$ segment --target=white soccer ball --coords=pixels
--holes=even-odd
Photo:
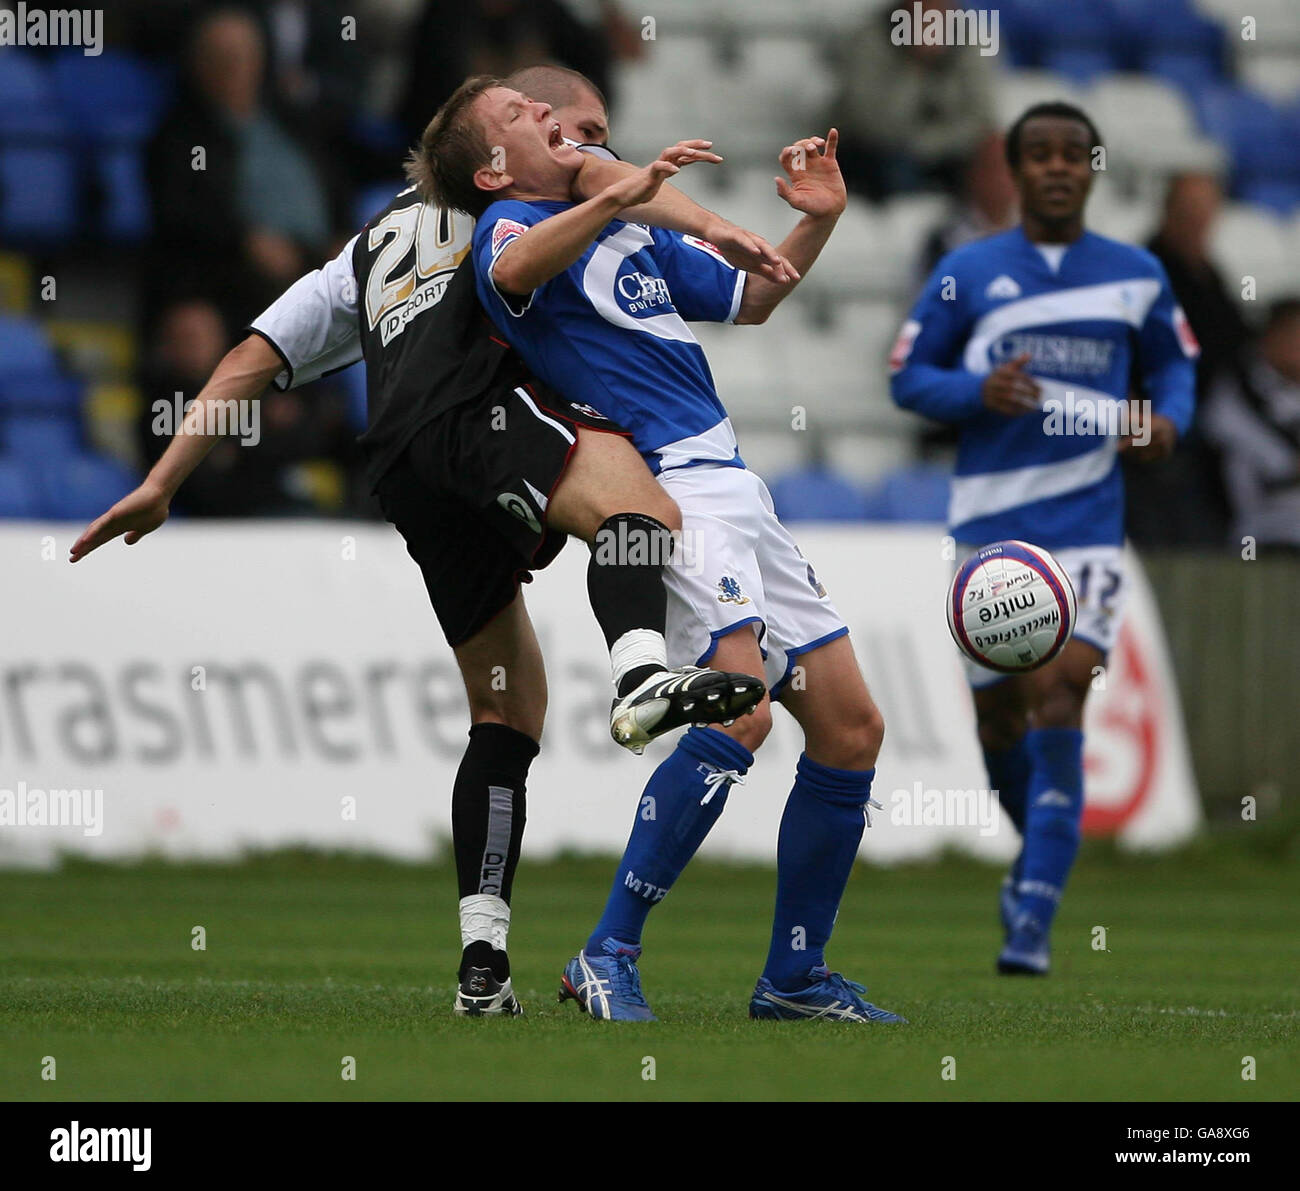
[[[953,639],[966,656],[986,668],[1003,673],[1021,673],[1041,667],[1057,655],[1073,633],[1076,621],[1076,597],[1068,575],[1047,550],[1026,542],[1011,540],[985,545],[964,562],[955,575],[947,599],[947,619]]]

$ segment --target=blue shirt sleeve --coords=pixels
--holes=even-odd
[[[657,228],[650,228],[655,241],[655,262],[668,285],[673,304],[682,319],[688,322],[732,322],[739,311],[746,275],[728,263],[713,245],[696,237]]]
[[[897,405],[937,420],[951,422],[965,420],[981,412],[984,376],[964,369],[961,359],[971,327],[962,300],[963,287],[955,279],[951,257],[945,257],[936,267],[900,331],[890,356],[891,394]]]
[[[1153,412],[1169,418],[1182,438],[1192,423],[1195,407],[1196,363],[1200,349],[1186,317],[1174,295],[1165,270],[1158,262],[1153,262],[1161,284],[1160,291],[1137,334],[1137,360],[1144,396],[1151,400]]]
[[[528,310],[539,290],[526,295],[507,295],[498,291],[492,277],[492,269],[497,259],[509,244],[524,234],[528,228],[544,219],[547,213],[518,200],[504,200],[492,204],[477,221],[473,235],[472,248],[478,296],[490,316],[500,323],[504,319],[520,317]]]

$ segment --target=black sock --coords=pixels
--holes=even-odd
[[[464,948],[457,976],[458,981],[464,981],[470,968],[475,967],[490,970],[494,979],[500,982],[505,980],[510,974],[509,958],[505,952],[494,949],[489,942],[480,940],[471,943]]]
[[[664,636],[666,625],[667,595],[663,583],[663,570],[672,557],[673,543],[671,531],[657,519],[640,513],[619,513],[605,520],[594,537],[587,578],[590,604],[611,651],[624,635],[635,630],[646,630]],[[648,660],[627,670],[618,680],[618,695],[623,696],[650,675],[664,668],[666,663]]]
[[[460,899],[479,894],[499,897],[509,905],[514,875],[518,863],[526,815],[525,787],[529,766],[540,747],[528,736],[500,723],[479,723],[470,728],[470,740],[457,773],[452,793],[452,830]],[[485,941],[480,948],[475,942],[465,949],[461,967],[461,976],[467,966],[491,967],[498,980],[510,973],[504,954]]]

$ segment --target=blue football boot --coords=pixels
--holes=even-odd
[[[1048,932],[1036,918],[1027,913],[1020,913],[1013,922],[1005,944],[997,960],[997,971],[1001,974],[1042,976],[1048,973],[1050,965]]]
[[[885,1024],[908,1024],[904,1018],[867,1002],[864,997],[867,988],[822,965],[811,969],[809,976],[815,982],[796,992],[778,991],[767,978],[760,976],[749,1004],[749,1017],[760,1020],[785,1020],[818,1019],[852,1022],[871,1022]]]
[[[604,954],[592,955],[584,949],[565,965],[558,998],[561,1003],[569,999],[576,1000],[580,1008],[596,1019],[619,1021],[657,1021],[642,993],[636,961],[641,956],[641,948],[607,937],[600,946]]]

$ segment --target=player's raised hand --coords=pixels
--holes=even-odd
[[[793,265],[762,237],[720,218],[710,226],[703,238],[715,246],[730,264],[743,271],[759,275],[780,285],[799,280],[800,275]]]
[[[721,156],[711,151],[713,142],[700,139],[682,140],[674,145],[664,149],[659,156],[659,160],[670,162],[679,167],[690,164],[701,163],[717,164],[724,160]]]
[[[1008,416],[1017,416],[1037,409],[1040,389],[1033,377],[1022,371],[1031,358],[1027,352],[992,370],[985,379],[981,391],[984,405],[995,412]]]
[[[661,157],[645,166],[632,172],[608,187],[603,193],[618,202],[621,207],[636,206],[654,199],[665,180],[679,172],[679,166]]]
[[[817,137],[804,138],[784,148],[779,160],[789,179],[775,178],[778,195],[792,208],[813,217],[838,216],[847,205],[847,192],[836,158],[839,130],[831,128],[825,138]]]
[[[169,513],[169,502],[164,493],[146,481],[89,525],[72,546],[69,560],[74,563],[106,542],[124,534],[126,545],[132,545],[164,523]]]

